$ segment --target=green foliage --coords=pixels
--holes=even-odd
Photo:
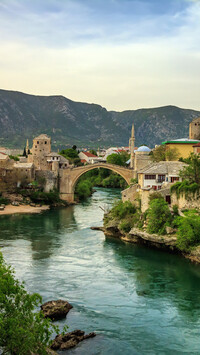
[[[97,156],[97,152],[93,149],[92,149],[88,151],[90,152],[90,153],[96,156]]]
[[[131,229],[132,228],[132,224],[130,220],[123,220],[119,226],[119,229],[126,233],[128,233]]]
[[[70,164],[72,164],[79,165],[81,162],[80,157],[79,159],[78,153],[76,149],[73,148],[75,148],[75,144],[72,148],[64,149],[66,150],[61,150],[59,154],[63,156],[64,157],[69,160]]]
[[[81,200],[86,198],[90,196],[91,196],[93,187],[93,185],[90,180],[86,180],[82,181],[79,181],[77,185],[76,184],[75,194],[79,196],[77,197]]]
[[[5,205],[9,204],[10,201],[6,198],[2,197],[2,193],[0,191],[0,205],[5,204]]]
[[[147,230],[149,233],[164,234],[165,234],[166,230],[165,227],[171,222],[172,218],[169,208],[168,204],[163,200],[165,199],[154,199],[150,202],[150,206],[148,210],[148,221]]]
[[[189,194],[193,194],[193,195],[200,190],[200,185],[194,182],[194,183],[189,182],[188,180],[184,180],[183,182],[177,182],[171,186],[170,190],[171,192],[175,192],[178,198],[179,198],[181,194],[185,193],[185,194],[187,198]]]
[[[177,222],[178,227],[177,238],[177,246],[181,251],[185,251],[187,252],[191,251],[192,248],[197,245],[200,244],[200,218],[198,217],[190,217],[182,218],[180,217]]]
[[[24,147],[23,156],[26,157],[27,157],[26,153],[26,149]]]
[[[9,158],[15,161],[19,161],[19,157],[17,156],[9,155]]]
[[[107,161],[108,163],[117,165],[122,166],[126,166],[126,162],[129,158],[129,154],[126,152],[122,152],[119,154],[112,153],[114,154],[112,154],[107,157]]]
[[[195,183],[200,185],[200,156],[193,153],[191,153],[189,157],[190,158],[185,159],[185,161],[188,165],[189,166],[184,167],[181,172],[180,175],[182,178],[189,181],[190,184]]]
[[[161,145],[157,147],[152,151],[151,157],[154,162],[164,161],[168,160],[169,161],[174,161],[178,160],[179,154],[177,148],[166,149],[168,148],[164,145]]]
[[[136,178],[131,178],[131,184],[137,184],[138,183],[138,179]]]
[[[115,203],[113,207],[111,212],[113,217],[117,217],[121,219],[125,218],[127,215],[134,214],[136,211],[137,210],[135,206],[129,201],[124,202],[120,201],[116,203]]]
[[[51,191],[47,193],[45,192],[40,191],[24,190],[20,190],[21,195],[25,197],[30,197],[30,198],[34,203],[38,203],[42,204],[51,205],[55,203],[59,203],[60,201],[59,193],[56,191]]]
[[[7,353],[15,355],[47,354],[47,346],[49,345],[51,336],[54,331],[58,331],[57,327],[53,325],[49,319],[45,319],[42,313],[34,312],[36,306],[37,308],[42,301],[40,294],[28,294],[24,287],[24,284],[19,282],[15,277],[13,269],[9,266],[7,266],[3,258],[2,253],[0,253],[0,346],[3,350],[3,354]]]
[[[162,197],[161,193],[157,192],[152,192],[154,193],[150,194],[149,199],[150,202],[155,199],[160,199],[164,200],[163,195]]]
[[[174,216],[179,216],[178,205],[173,205],[173,212]]]
[[[88,180],[92,185],[93,187],[95,186],[118,188],[122,188],[122,189],[126,188],[127,184],[125,180],[119,175],[107,169],[101,168],[100,169],[96,169],[89,171],[81,176],[77,184],[75,189],[75,193],[77,197],[81,199],[89,197],[91,195],[92,191],[90,184],[88,184]],[[87,184],[82,184],[83,181],[87,181]],[[85,192],[84,194],[84,190],[85,188]],[[79,195],[80,192],[80,197]]]

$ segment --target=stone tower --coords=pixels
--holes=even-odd
[[[134,152],[135,144],[135,139],[134,128],[134,124],[132,124],[131,137],[129,140],[129,144],[130,156],[130,168],[134,168],[134,160],[135,156]]]
[[[196,118],[190,123],[189,128],[189,138],[192,139],[196,140],[200,140],[200,116],[199,118]]]
[[[27,138],[26,147],[26,154],[28,157],[29,151],[29,142]]]
[[[33,162],[36,168],[36,169],[43,170],[47,170],[48,168],[47,159],[47,155],[51,153],[51,139],[45,134],[41,134],[41,135],[33,139],[33,146],[31,150],[31,155],[28,155],[28,162]]]

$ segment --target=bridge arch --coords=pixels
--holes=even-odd
[[[112,164],[104,163],[95,163],[93,164],[89,164],[84,166],[72,168],[64,169],[60,172],[60,195],[61,199],[63,199],[69,202],[74,202],[74,192],[76,184],[79,178],[85,173],[89,171],[93,170],[97,168],[104,168],[112,171],[120,175],[126,181],[128,185],[131,183],[131,178],[135,178],[135,173],[133,169],[128,168]]]
[[[102,168],[109,170],[116,173],[122,177],[127,183],[129,186],[130,182],[130,181],[124,173],[125,172],[119,172],[117,168],[116,168],[117,166],[108,167],[108,164],[102,163],[105,165],[100,166],[94,163],[94,164],[89,165],[85,166],[86,169],[86,167],[88,168],[83,171],[82,171],[77,175],[73,181],[73,186],[72,188],[74,193],[76,185],[81,176],[90,171],[97,169]],[[111,165],[110,163],[109,165]]]

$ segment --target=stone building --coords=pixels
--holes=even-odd
[[[51,138],[46,135],[47,134],[42,134],[37,137],[33,139],[33,146],[31,150],[31,154],[28,155],[28,163],[34,163],[35,168],[39,170],[48,170],[48,168],[47,155],[51,153]]]
[[[196,118],[190,123],[189,128],[189,138],[195,140],[200,140],[200,117],[198,118]]]

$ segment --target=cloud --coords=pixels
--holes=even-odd
[[[200,15],[200,2],[190,2],[181,0],[165,2],[158,1],[112,0],[60,1],[31,1],[3,0],[0,4],[0,30],[3,35],[0,41],[0,67],[1,87],[36,94],[46,95],[61,94],[74,100],[99,103],[110,109],[121,110],[172,104],[184,107],[200,109],[199,99],[200,85],[200,69],[199,65],[200,55],[199,43],[200,27],[199,21]],[[166,9],[166,3],[171,6]]]

